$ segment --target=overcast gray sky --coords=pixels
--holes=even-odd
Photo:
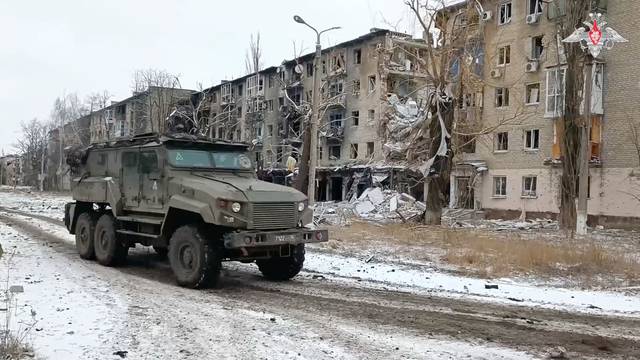
[[[18,136],[20,122],[32,118],[47,119],[55,97],[76,91],[81,97],[105,89],[114,94],[113,100],[123,99],[130,94],[130,78],[135,69],[158,68],[180,75],[182,87],[195,89],[199,81],[205,86],[217,84],[221,80],[244,75],[244,56],[251,34],[260,31],[262,40],[265,66],[275,65],[293,56],[293,41],[303,44],[306,51],[312,51],[315,38],[311,30],[293,22],[292,15],[298,14],[315,27],[343,26],[342,30],[329,33],[323,40],[325,46],[348,40],[368,32],[371,27],[391,28],[397,26],[396,30],[413,33],[415,23],[401,0],[325,0],[311,1],[271,0],[217,1],[195,0],[111,0],[107,1],[63,0],[17,1],[1,0],[0,8],[0,101],[2,128],[0,132],[0,146],[7,154]]]

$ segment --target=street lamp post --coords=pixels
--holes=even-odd
[[[304,137],[309,139],[309,147],[308,156],[303,153],[303,161],[308,158],[308,186],[307,195],[310,206],[315,202],[315,186],[317,159],[318,137],[318,128],[320,120],[319,112],[320,104],[320,89],[319,66],[321,59],[321,45],[320,38],[323,33],[333,30],[340,29],[340,27],[333,27],[319,31],[307,23],[299,16],[295,14],[294,19],[297,23],[305,25],[313,30],[316,34],[316,49],[313,63],[312,102],[312,117],[310,125],[305,126],[305,132],[310,132],[310,137]]]
[[[602,14],[589,14],[590,21],[584,22],[584,26],[576,29],[574,33],[562,41],[568,43],[579,42],[583,50],[587,50],[586,59],[586,79],[584,99],[584,124],[581,131],[581,142],[579,166],[579,188],[576,223],[576,233],[579,235],[587,235],[587,229],[588,211],[589,163],[591,158],[590,143],[591,117],[591,104],[593,77],[593,63],[603,49],[611,49],[616,42],[627,42],[627,40],[610,27],[606,27],[607,22],[603,18]]]

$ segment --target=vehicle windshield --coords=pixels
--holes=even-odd
[[[176,149],[170,149],[168,152],[168,159],[171,166],[182,168],[213,168],[222,169],[245,170],[252,169],[252,164],[250,159],[245,153],[239,152],[220,152],[200,150]]]

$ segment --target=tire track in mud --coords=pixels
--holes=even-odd
[[[275,313],[284,318],[294,318],[327,337],[342,331],[339,325],[342,320],[371,329],[395,329],[421,337],[446,336],[465,341],[479,339],[484,342],[540,354],[549,347],[564,346],[572,356],[600,358],[640,358],[640,343],[636,333],[640,326],[640,320],[628,318],[569,313],[560,311],[487,303],[350,286],[339,281],[321,280],[304,277],[285,283],[267,282],[245,266],[234,266],[226,269],[219,289],[186,292],[186,299],[198,303],[219,299],[241,308]],[[126,275],[167,284],[174,284],[169,265],[142,251],[131,251],[129,266],[116,269]],[[52,248],[76,259],[74,246],[62,239],[56,239],[28,221],[0,214],[0,221],[7,223],[34,237],[48,239],[63,246]],[[0,207],[2,211],[46,221],[51,224],[62,226],[61,221]],[[357,348],[362,346],[349,341],[343,346]],[[176,287],[176,292],[184,291]]]

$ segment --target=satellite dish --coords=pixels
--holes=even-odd
[[[302,74],[304,69],[303,65],[301,64],[297,64],[294,69],[297,74]]]

